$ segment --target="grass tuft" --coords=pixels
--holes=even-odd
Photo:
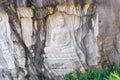
[[[82,73],[78,70],[71,72],[68,74],[67,74],[60,79],[61,80],[120,80],[119,73],[118,75],[116,66],[112,65],[107,66],[109,67],[105,67],[102,69],[98,68],[94,68],[87,71],[83,73]]]

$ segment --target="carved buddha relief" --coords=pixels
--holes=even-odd
[[[56,23],[56,27],[53,28],[51,32],[50,46],[46,47],[45,50],[46,53],[49,52],[47,53],[51,52],[55,52],[53,51],[57,52],[56,51],[62,52],[66,52],[65,51],[69,53],[75,51],[74,48],[75,50],[73,43],[72,45],[71,35],[69,29],[65,26],[64,17],[62,15],[62,13],[61,15],[59,12],[55,14],[58,15],[59,15],[56,19],[56,21],[59,21]],[[68,51],[66,50],[69,49]]]
[[[79,22],[79,18],[77,18],[77,16],[75,16],[71,15],[71,17],[68,15],[61,12],[57,12],[47,18],[49,19],[49,20],[47,24],[48,25],[47,29],[48,31],[46,39],[47,40],[46,43],[46,47],[44,49],[46,58],[45,59],[45,63],[46,63],[50,66],[50,70],[54,73],[52,74],[63,75],[70,72],[71,71],[75,70],[76,69],[81,69],[79,70],[84,71],[84,67],[82,66],[86,66],[87,67],[85,60],[85,59],[84,55],[80,49],[77,45],[77,43],[75,39],[75,34],[74,34],[77,29],[78,27],[79,29],[79,24],[78,22],[74,22],[78,24],[72,25],[70,24],[73,24],[72,19],[71,21],[72,18],[76,17],[76,19],[78,19]],[[66,18],[70,21],[66,22]],[[68,19],[70,17],[71,19]],[[74,63],[74,67],[73,65]],[[78,56],[79,55],[81,56]],[[57,67],[54,67],[55,66]]]

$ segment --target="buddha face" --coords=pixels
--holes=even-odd
[[[57,18],[57,26],[60,27],[64,27],[64,17],[61,15],[60,14]]]

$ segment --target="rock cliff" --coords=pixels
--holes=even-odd
[[[44,76],[48,80],[57,80],[60,76],[70,72],[77,69],[84,71],[92,67],[102,67],[109,64],[115,64],[120,70],[120,25],[119,21],[120,15],[120,0],[28,0],[1,0],[0,3],[0,80],[39,80],[39,77]]]

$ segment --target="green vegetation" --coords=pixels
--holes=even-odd
[[[64,75],[66,76],[61,77],[61,79],[59,80],[120,80],[120,77],[117,71],[117,70],[116,66],[112,65],[108,65],[110,66],[105,67],[102,69],[98,68],[94,68],[87,71],[83,73],[78,70],[77,70],[73,72],[69,72],[71,73]],[[40,80],[45,80],[45,79],[43,76],[38,79]]]
[[[40,77],[39,80],[45,80],[45,78],[44,77]]]
[[[112,73],[111,72],[109,79],[110,80],[120,80],[119,74],[116,72]]]
[[[0,0],[0,4],[2,1],[3,0]]]
[[[31,9],[33,9],[34,11],[35,8],[34,4],[33,6],[32,4]]]
[[[115,66],[111,65],[107,66],[109,67],[105,67],[102,69],[98,68],[94,68],[87,71],[83,73],[82,73],[78,70],[75,71],[68,74],[67,74],[60,79],[61,80],[120,80],[119,74],[117,72],[117,68]]]

